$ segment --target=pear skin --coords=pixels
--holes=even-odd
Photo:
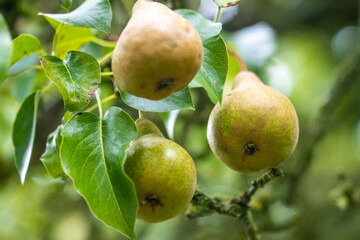
[[[210,147],[216,156],[232,169],[241,172],[252,172],[275,167],[290,157],[295,149],[298,139],[299,131],[297,115],[295,109],[289,99],[275,89],[263,84],[259,78],[252,72],[245,71],[239,73],[236,77],[234,83],[234,89],[224,96],[221,107],[218,103],[211,113],[208,121],[207,136]]]
[[[196,184],[196,172],[193,160],[189,154],[178,144],[163,137],[161,133],[153,123],[146,119],[139,118],[136,123],[140,137],[133,141],[130,147],[127,151],[127,155],[125,165],[125,171],[134,183],[139,203],[137,217],[146,222],[161,222],[173,218],[184,210],[188,205],[194,195]],[[153,133],[150,131],[156,129]]]
[[[166,6],[160,3],[149,1],[140,0],[133,6],[133,15],[119,38],[112,57],[112,70],[116,81],[122,89],[136,96],[146,98],[152,100],[159,100],[167,97],[172,93],[180,90],[187,86],[196,74],[201,65],[203,57],[203,49],[202,42],[198,33],[192,25],[184,18],[171,10]]]

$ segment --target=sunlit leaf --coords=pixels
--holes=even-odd
[[[97,88],[101,81],[100,71],[100,67],[96,59],[92,55],[77,51],[69,51],[64,61],[54,56],[47,55],[41,57],[41,64],[48,78],[54,82],[59,90],[64,100],[65,109],[72,112],[81,110],[89,103]]]
[[[69,10],[72,4],[72,0],[59,0],[60,3],[62,8],[66,10],[66,11],[70,11]]]
[[[204,49],[204,57],[202,65],[195,78],[195,79],[207,92],[210,98],[214,102],[221,102],[223,90],[228,70],[228,58],[226,46],[223,40],[219,34],[220,34],[222,27],[221,23],[215,23],[206,19],[197,12],[189,10],[177,10],[176,12],[188,20],[195,28],[201,37]],[[192,84],[189,86],[193,86],[197,84]]]
[[[64,176],[65,176],[65,174],[61,165],[60,156],[60,146],[62,139],[61,133],[63,128],[63,125],[59,125],[54,132],[50,133],[47,139],[45,151],[40,158],[48,172],[53,178],[58,178]]]
[[[224,8],[236,5],[237,4],[241,1],[239,0],[213,0],[218,6]]]
[[[204,50],[204,57],[202,65],[199,71],[195,77],[195,81],[199,82],[204,88],[208,93],[211,99],[214,95],[217,99],[220,103],[222,99],[222,94],[227,74],[228,68],[228,58],[226,46],[224,41],[221,36],[218,35],[206,40],[203,42]]]
[[[132,95],[126,92],[119,88],[123,101],[128,105],[139,110],[151,112],[166,112],[184,108],[194,109],[192,98],[188,87],[172,94],[166,98],[161,100],[153,101],[155,100],[150,100]]]
[[[205,40],[213,37],[219,35],[222,29],[222,24],[220,23],[216,23],[205,18],[202,15],[195,11],[191,10],[183,9],[178,10],[174,11],[188,20],[187,21],[192,24],[199,34],[203,42]]]
[[[93,33],[92,35],[91,29],[87,28],[74,27],[67,25],[61,24],[60,23],[58,27],[57,27],[53,42],[53,49],[55,56],[60,57],[58,58],[64,59],[67,53],[66,52],[79,50],[84,44],[91,42],[93,38]]]
[[[17,114],[14,124],[12,137],[13,143],[15,150],[15,165],[20,175],[21,182],[24,183],[26,174],[28,169],[33,148],[34,141],[35,135],[36,123],[38,107],[39,97],[39,92],[37,91],[32,94],[26,98]]]
[[[12,39],[8,28],[5,20],[1,13],[0,14],[0,83],[4,80],[7,74],[8,69],[10,66],[12,50]]]
[[[42,45],[41,44],[39,40],[35,37],[31,35],[27,34],[21,34],[13,40],[13,49],[11,61],[11,64],[13,64],[25,57],[35,53],[43,53]]]
[[[39,13],[39,15],[43,15],[66,25],[70,25],[76,27],[80,27],[91,28],[99,30],[105,33],[110,34],[111,22],[112,16],[112,12],[110,4],[108,0],[87,0],[75,10],[69,13],[61,14],[55,14]]]
[[[128,148],[131,141],[136,138],[137,134],[135,125],[132,119],[123,111],[119,108],[113,107],[107,111],[102,119],[91,113],[86,112],[74,115],[65,125],[62,132],[63,140],[61,147],[61,160],[65,173],[71,177],[77,190],[85,199],[93,214],[106,224],[120,231],[127,236],[131,238],[135,238],[134,227],[137,208],[137,200],[135,190],[133,184],[124,173],[123,168],[123,164],[125,160],[125,150]]]

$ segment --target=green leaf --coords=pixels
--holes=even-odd
[[[239,0],[213,0],[219,7],[224,8],[236,5],[237,4],[241,1]]]
[[[40,58],[42,66],[48,78],[54,82],[62,95],[64,101],[65,109],[72,112],[81,110],[89,103],[97,88],[101,81],[100,71],[100,67],[96,59],[92,55],[77,51],[69,51],[64,61],[54,56],[47,55]]]
[[[61,7],[67,11],[68,13],[69,11],[69,10],[72,4],[72,0],[59,0],[60,4],[61,2]]]
[[[174,139],[174,135],[175,123],[180,112],[180,110],[174,110],[176,111],[164,112],[160,113],[160,117],[161,117],[163,121],[168,134],[169,138],[173,140]]]
[[[11,61],[12,47],[12,39],[4,17],[3,17],[0,12],[0,83],[6,78],[7,72],[10,66]]]
[[[219,35],[222,29],[222,25],[221,23],[217,23],[210,21],[202,16],[202,15],[196,12],[196,11],[184,9],[179,9],[181,10],[175,10],[176,13],[182,16],[196,29],[200,36],[203,42],[205,40],[213,37]]]
[[[112,12],[110,4],[108,0],[86,0],[83,4],[73,11],[69,13],[61,14],[53,14],[39,13],[39,15],[43,15],[66,25],[70,25],[76,27],[80,27],[91,28],[99,30],[105,33],[110,34],[111,22],[112,16]]]
[[[150,112],[166,112],[184,108],[190,109],[194,109],[192,98],[188,87],[172,94],[166,98],[161,100],[156,101],[134,96],[127,92],[119,88],[123,101],[128,105],[139,110]]]
[[[195,77],[195,81],[201,84],[207,92],[211,100],[215,96],[221,104],[223,90],[227,74],[228,68],[228,60],[227,49],[224,41],[220,35],[210,38],[203,42],[204,50],[204,57],[202,65],[199,71]]]
[[[53,41],[53,49],[55,56],[60,57],[58,58],[64,59],[67,53],[68,52],[72,50],[73,51],[78,50],[85,44],[91,42],[93,38],[93,33],[92,35],[91,29],[87,28],[74,27],[67,25],[61,24],[60,23],[56,29],[56,32]]]
[[[58,178],[64,176],[65,176],[65,174],[61,165],[60,156],[60,152],[59,152],[62,139],[61,133],[63,128],[63,125],[59,125],[55,131],[49,134],[48,139],[47,137],[46,147],[45,151],[40,158],[48,172],[53,178]]]
[[[196,29],[201,37],[204,49],[204,57],[202,65],[194,79],[207,91],[210,99],[214,102],[221,102],[222,98],[222,94],[228,70],[228,60],[227,49],[224,41],[219,34],[220,34],[222,27],[221,23],[215,23],[206,19],[196,12],[191,10],[176,10],[176,12],[188,20]],[[193,82],[190,86],[197,86]]]
[[[17,114],[14,124],[13,129],[12,139],[15,150],[15,165],[19,173],[20,177],[22,183],[24,183],[26,174],[28,169],[32,152],[34,142],[37,116],[39,97],[39,91],[37,91],[32,94],[26,98]]]
[[[43,53],[42,45],[41,44],[39,40],[35,37],[31,35],[27,34],[21,34],[13,40],[13,49],[11,61],[11,65],[15,63],[21,59],[32,54],[37,53]]]
[[[131,238],[135,238],[134,227],[137,208],[137,198],[133,184],[125,174],[123,170],[123,166],[125,159],[125,151],[129,146],[131,141],[135,139],[137,135],[135,124],[131,118],[123,111],[119,108],[113,106],[105,114],[102,120],[95,115],[87,112],[76,114],[66,123],[62,132],[63,140],[60,150],[62,165],[66,174],[71,177],[77,190],[85,199],[93,214],[106,224],[120,231],[127,236]]]

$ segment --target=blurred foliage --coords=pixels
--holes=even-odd
[[[346,61],[358,48],[360,41],[358,33],[358,2],[354,0],[337,1],[333,0],[243,0],[237,5],[223,10],[220,21],[224,23],[223,35],[226,42],[238,50],[251,70],[255,71],[266,83],[280,90],[292,100],[299,115],[300,127],[300,137],[298,146],[293,157],[280,166],[285,172],[285,178],[275,180],[256,193],[252,201],[254,220],[263,239],[356,240],[360,237],[360,101],[358,95],[360,87],[358,75],[349,91],[343,92],[336,102],[337,108],[332,110],[320,124],[327,124],[322,136],[312,143],[310,159],[304,159],[309,148],[308,143],[312,136],[321,105],[329,99],[334,82]],[[43,239],[59,240],[112,239],[125,239],[121,234],[107,227],[92,216],[84,201],[75,191],[69,179],[51,180],[39,159],[45,148],[47,135],[56,129],[65,113],[60,95],[56,89],[52,89],[39,106],[38,128],[36,135],[34,152],[29,169],[29,180],[22,186],[13,161],[13,148],[11,140],[12,125],[21,102],[45,78],[44,74],[35,70],[31,70],[6,80],[0,87],[0,240]],[[225,167],[211,152],[206,139],[206,124],[213,105],[203,89],[192,89],[196,111],[185,109],[180,111],[174,129],[174,140],[186,148],[196,162],[199,188],[213,195],[236,195],[248,187],[253,180],[261,174],[239,174]],[[139,239],[145,240],[162,239],[206,239],[210,240],[225,239],[245,239],[243,223],[231,218],[215,215],[190,221],[181,215],[174,219],[158,224],[138,223],[136,227]],[[51,48],[54,31],[48,23],[38,12],[65,13],[57,0],[0,0],[0,11],[4,16],[14,38],[23,33],[29,33],[39,38],[48,53]],[[112,1],[114,15],[112,33],[108,39],[116,39],[128,21],[131,8],[135,0]],[[179,0],[173,1],[161,1],[177,8],[187,8],[198,10],[206,17],[213,19],[217,8],[211,0]],[[10,74],[38,61],[38,56],[32,55],[20,61],[10,69]],[[236,62],[231,56],[228,64],[230,68],[225,91],[229,89],[234,76],[239,70]],[[100,57],[107,50],[92,43],[85,45],[83,50]],[[103,106],[108,109],[113,103],[123,108],[136,118],[136,111],[117,99]],[[159,114],[148,114],[165,133],[166,129]],[[113,90],[111,81],[104,79],[102,91],[111,94]],[[84,1],[74,1],[70,11]],[[310,165],[305,168],[300,167],[305,160]]]

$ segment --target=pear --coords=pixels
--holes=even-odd
[[[184,18],[171,10],[166,6],[160,3],[150,1],[140,0],[133,6],[133,14],[124,30],[119,38],[112,57],[112,70],[116,81],[122,89],[136,96],[146,98],[152,100],[159,100],[167,97],[172,93],[180,90],[187,86],[196,74],[201,65],[203,57],[203,51],[202,42],[198,33],[192,25]]]
[[[138,130],[138,138],[132,142],[127,152],[126,161],[124,167],[126,173],[134,183],[139,203],[137,217],[146,222],[158,222],[167,220],[174,217],[183,211],[187,206],[191,200],[194,194],[196,183],[196,172],[193,160],[186,150],[174,142],[167,139],[166,140],[154,123],[145,118],[140,118],[135,122]]]
[[[275,167],[290,157],[295,149],[298,139],[299,131],[297,115],[295,109],[289,99],[275,89],[265,85],[262,82],[254,73],[247,71],[242,71],[236,77],[234,81],[233,90],[223,97],[222,105],[217,104],[212,111],[209,118],[207,129],[207,138],[211,149],[217,157],[233,170],[244,172],[252,172]]]

